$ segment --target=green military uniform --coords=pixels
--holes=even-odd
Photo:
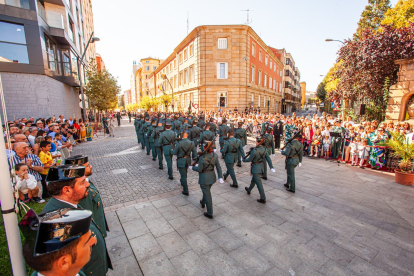
[[[341,148],[342,142],[342,137],[333,137],[332,140],[332,149],[333,159],[338,159]],[[333,128],[333,132],[337,133],[341,133],[342,135],[346,132],[344,128],[340,126],[334,126]]]
[[[230,127],[226,124],[223,124],[219,126],[219,132],[218,130],[219,138],[219,143],[221,150],[224,147],[225,137],[226,139],[229,131],[230,131]],[[223,158],[225,154],[223,152]]]
[[[251,169],[252,179],[249,188],[245,188],[248,193],[250,194],[250,193],[255,186],[256,184],[259,191],[261,200],[266,200],[266,198],[261,179],[261,174],[263,174],[264,170],[264,161],[265,157],[267,154],[266,149],[261,145],[256,148],[252,149],[251,153],[248,157],[243,159],[243,162],[251,162]]]
[[[239,126],[234,132],[235,132],[235,138],[240,140],[242,143],[243,148],[246,144],[247,146],[247,135],[246,130]],[[241,167],[241,154],[239,151],[238,154],[237,166]]]
[[[302,162],[303,154],[303,146],[298,140],[294,140],[289,143],[286,146],[285,150],[281,151],[281,154],[286,156],[285,167],[287,171],[287,182],[285,186],[289,191],[295,192],[295,174],[294,170],[297,165]]]
[[[200,137],[201,129],[197,126],[193,126],[189,131],[188,139],[194,142],[195,146],[197,146]]]
[[[176,119],[173,123],[174,132],[175,131],[177,135],[179,134],[181,129],[182,123],[181,121],[177,119],[177,121]]]
[[[134,127],[136,132],[138,143],[139,145],[140,143],[140,137],[138,133],[139,133],[139,129],[140,129],[139,125],[141,124],[141,119],[139,118],[135,118],[134,121]]]
[[[212,131],[208,130],[204,130],[200,135],[200,136],[198,144],[202,145],[201,146],[201,150],[204,150],[204,142],[207,141],[212,141],[214,139],[215,135]],[[213,149],[215,149],[215,145],[212,145]]]
[[[173,152],[173,155],[177,155],[177,167],[180,174],[180,182],[183,188],[183,192],[184,194],[188,194],[187,176],[188,167],[190,166],[191,162],[191,155],[190,157],[191,153],[193,157],[197,155],[196,147],[194,143],[187,138],[183,138],[182,140],[178,141]]]
[[[163,127],[161,126],[157,126],[152,133],[151,136],[154,140],[154,146],[159,163],[159,169],[163,169],[163,160],[162,145],[159,140],[160,135],[163,130]]]
[[[156,122],[155,120],[155,124],[154,121],[153,121],[151,125],[148,128],[148,132],[147,130],[146,136],[149,137],[148,140],[149,145],[147,148],[147,154],[148,156],[151,149],[152,156],[152,160],[154,160],[155,161],[157,156],[156,151],[154,145],[154,139],[152,136],[152,134],[154,130],[156,127]]]
[[[206,123],[205,122],[203,118],[200,118],[200,119],[197,124],[197,127],[201,128],[199,129],[204,129]]]
[[[121,114],[118,112],[116,116],[117,117],[117,121],[119,127],[121,123]]]
[[[269,165],[270,169],[273,169],[273,166],[272,161],[270,157],[271,154],[275,154],[275,146],[274,139],[272,135],[268,133],[267,133],[263,135],[264,140],[265,138],[264,146],[266,150],[267,153],[263,162],[264,167],[263,178],[267,179],[267,165]]]
[[[183,123],[180,127],[180,132],[183,132],[184,129],[189,129],[191,125],[188,123],[187,122]]]
[[[112,264],[108,254],[105,241],[102,233],[97,226],[97,225],[92,217],[92,222],[90,225],[90,229],[92,233],[96,235],[97,242],[92,248],[91,258],[89,262],[81,270],[87,275],[98,275],[103,276],[107,274],[108,268],[112,268]],[[71,204],[64,202],[52,197],[47,203],[44,208],[42,212],[48,212],[64,208],[75,208]],[[83,209],[78,205],[77,209]]]
[[[222,172],[220,164],[218,160],[218,156],[213,153],[208,153],[199,157],[198,166],[191,168],[195,171],[199,173],[199,179],[198,183],[199,183],[203,194],[203,198],[200,202],[202,206],[207,205],[207,214],[211,216],[213,215],[213,205],[211,193],[211,189],[212,185],[216,182],[216,175],[214,171],[215,167],[219,178],[222,178]]]
[[[217,125],[213,122],[211,122],[209,123],[210,127],[210,131],[214,133],[218,132],[217,131]]]
[[[139,135],[141,135],[141,140],[142,148],[143,150],[146,146],[147,148],[147,152],[148,154],[149,143],[148,138],[150,138],[146,136],[147,130],[148,132],[148,127],[151,125],[149,121],[145,121],[142,125],[139,131]]]
[[[261,126],[261,135],[263,136],[265,133],[266,127],[269,126],[270,128],[270,123],[268,122],[263,122]]]
[[[107,236],[107,231],[109,231],[108,224],[105,216],[104,209],[100,194],[98,190],[94,184],[88,179],[89,185],[90,183],[88,196],[86,198],[79,202],[78,206],[82,207],[84,209],[92,211],[92,216],[93,220],[98,228],[101,232],[104,238],[108,237]]]
[[[172,157],[174,148],[175,134],[171,129],[167,129],[160,134],[159,141],[158,141],[161,146],[162,144],[164,156],[167,164],[169,179],[173,179],[172,161]]]
[[[244,159],[245,154],[242,145],[241,141],[233,137],[230,137],[229,139],[225,141],[223,147],[220,151],[224,156],[225,163],[227,170],[225,174],[224,175],[224,179],[225,179],[230,175],[232,179],[233,182],[231,186],[234,187],[238,187],[238,184],[234,170],[234,165],[237,161],[238,155],[239,150]]]

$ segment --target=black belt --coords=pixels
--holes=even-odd
[[[296,156],[288,157],[288,159],[292,159],[298,157],[298,155],[294,155]]]
[[[177,160],[179,159],[188,158],[191,156],[184,156],[182,157],[178,157]]]
[[[207,172],[211,172],[215,170],[213,169],[209,170],[202,171],[204,172],[202,173]]]
[[[263,163],[263,160],[259,162],[252,162],[252,165],[261,164]]]
[[[170,144],[163,144],[163,146],[172,145],[174,144],[172,143],[168,143]]]

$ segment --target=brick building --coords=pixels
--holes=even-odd
[[[263,111],[280,112],[282,107],[283,79],[284,65],[272,49],[257,35],[251,27],[244,25],[218,25],[214,26],[200,26],[194,29],[174,50],[150,76],[149,90],[157,97],[163,94],[158,88],[161,83],[167,94],[174,92],[175,103],[174,110],[186,110],[191,105],[192,111],[205,110],[216,110],[220,107],[231,110],[237,107],[240,111],[249,106],[259,108]],[[164,74],[168,80],[162,79]],[[161,105],[158,109],[163,110]]]
[[[45,117],[62,114],[66,117],[73,116],[80,118],[81,112],[79,94],[79,74],[85,84],[85,72],[84,67],[90,60],[96,56],[94,44],[90,44],[79,69],[77,65],[78,58],[83,54],[89,38],[94,29],[92,8],[90,0],[67,0],[63,1],[47,0],[42,1],[30,0],[16,0],[14,1],[0,1],[0,27],[1,31],[0,42],[0,69],[5,97],[8,118],[19,117]]]
[[[144,58],[140,60],[139,66],[137,70],[133,74],[133,78],[131,78],[131,88],[134,92],[136,96],[136,103],[139,104],[142,97],[147,96],[155,96],[154,91],[150,91],[150,77],[151,73],[155,71],[159,66],[162,60],[150,57]]]

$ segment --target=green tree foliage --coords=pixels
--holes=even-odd
[[[397,28],[406,27],[411,23],[414,23],[414,0],[400,0],[396,5],[394,8],[390,9],[385,13],[385,17],[382,21],[382,25],[391,25]]]
[[[155,98],[150,97],[148,96],[143,96],[139,105],[140,108],[144,108],[144,109],[148,110],[158,105],[158,100]]]
[[[113,109],[117,106],[118,100],[117,94],[120,92],[120,88],[118,84],[116,79],[105,69],[98,72],[95,61],[91,61],[89,69],[87,71],[88,84],[85,87],[85,93],[90,100],[92,107],[100,110],[104,110]]]
[[[391,8],[390,0],[368,0],[368,4],[363,12],[362,12],[360,21],[358,23],[358,27],[355,35],[354,33],[354,38],[361,39],[363,34],[363,31],[367,29],[376,30],[381,27],[381,22],[384,18],[385,13]]]
[[[316,93],[317,98],[321,100],[321,102],[324,102],[326,98],[326,93],[325,86],[326,84],[325,79],[318,85]]]
[[[126,105],[125,109],[128,111],[135,112],[139,107],[139,105],[135,103],[131,103],[131,104]]]

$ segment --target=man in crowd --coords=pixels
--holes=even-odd
[[[280,119],[280,116],[278,115],[276,116],[277,120],[273,127],[273,132],[275,144],[275,149],[280,149],[280,145],[281,139],[283,135],[283,123]]]

